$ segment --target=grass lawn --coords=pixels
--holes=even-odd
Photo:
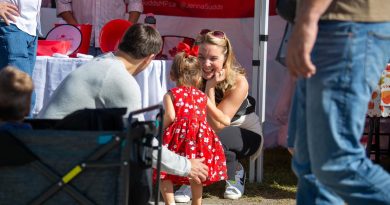
[[[264,177],[262,183],[246,183],[244,196],[238,200],[229,200],[223,198],[224,182],[217,183],[207,187],[205,187],[203,197],[203,204],[206,205],[216,204],[221,205],[249,205],[253,204],[268,205],[295,205],[295,199],[297,179],[291,169],[291,156],[286,148],[278,147],[276,148],[265,149],[264,154]],[[390,156],[382,156],[381,160],[381,164],[389,173],[390,169]],[[243,165],[248,171],[248,161],[243,161]]]
[[[296,184],[297,180],[291,169],[290,163],[291,161],[291,156],[286,148],[276,147],[278,148],[265,149],[264,154],[264,177],[262,183],[246,183],[245,192],[244,196],[238,200],[231,200],[223,199],[224,182],[218,183],[204,188],[204,204],[276,204],[280,205],[289,204],[295,204]],[[248,161],[243,161],[244,166],[248,171]]]

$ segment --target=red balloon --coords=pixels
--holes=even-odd
[[[110,21],[103,26],[100,32],[99,39],[99,41],[100,47],[103,53],[117,50],[119,44],[123,36],[127,30],[132,24],[132,23],[126,20],[120,19],[116,19]]]

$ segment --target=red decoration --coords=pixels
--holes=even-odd
[[[199,50],[198,46],[193,46],[192,48],[187,44],[183,42],[180,42],[177,47],[177,52],[182,52],[186,53],[186,56],[190,55],[193,56],[197,57],[198,55],[198,48]]]

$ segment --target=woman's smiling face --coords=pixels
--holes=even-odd
[[[200,45],[199,50],[198,59],[201,66],[202,72],[202,77],[207,80],[213,78],[215,73],[220,71],[222,70],[225,59],[225,55],[223,53],[223,48],[217,45],[207,44],[209,43],[204,43]]]

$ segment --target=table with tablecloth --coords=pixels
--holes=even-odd
[[[33,115],[37,115],[53,93],[56,88],[69,73],[76,69],[81,65],[91,60],[92,59],[74,58],[59,58],[42,56],[38,56],[35,65],[33,75],[36,97],[36,102],[32,111]],[[172,62],[171,61],[153,60],[149,66],[135,77],[141,89],[142,99],[142,106],[145,107],[161,103],[164,95],[170,86],[169,80],[167,80],[168,72]],[[150,113],[146,117],[146,119],[151,119],[154,115],[154,113]]]

